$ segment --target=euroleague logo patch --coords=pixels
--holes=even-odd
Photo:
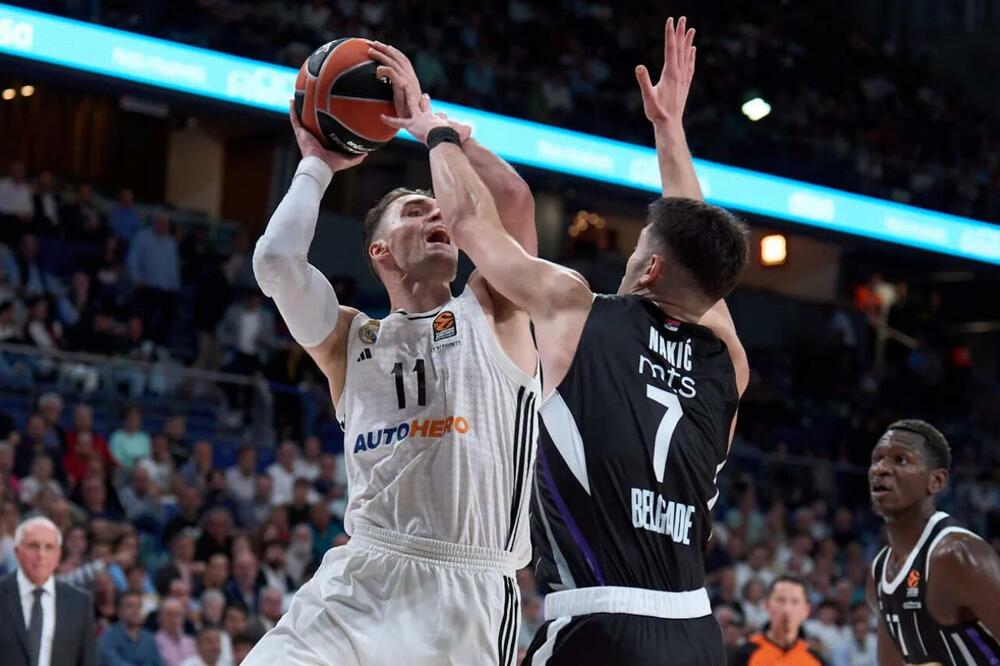
[[[919,571],[912,569],[907,577],[907,597],[914,597],[919,595],[919,585],[921,578]]]
[[[456,317],[451,311],[442,311],[432,322],[433,334],[433,341],[437,342],[451,338],[457,335]]]

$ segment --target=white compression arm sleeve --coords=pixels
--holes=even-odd
[[[333,175],[331,169],[317,157],[306,157],[300,162],[288,191],[273,214],[263,235],[256,244],[252,263],[255,276],[264,294],[273,299],[293,338],[304,347],[315,347],[322,343],[335,328],[339,313],[338,299],[331,285],[324,275],[307,261],[308,251],[314,236],[321,199]]]

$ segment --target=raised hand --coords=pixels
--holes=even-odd
[[[314,135],[303,126],[294,108],[294,102],[290,102],[290,119],[294,132],[295,138],[303,158],[310,156],[317,157],[326,163],[334,173],[355,166],[363,161],[367,154],[349,155],[338,151],[326,149]]]
[[[458,132],[460,140],[463,143],[471,138],[472,130],[471,126],[452,119],[445,114],[440,112],[435,114],[446,121],[450,127]]]
[[[418,100],[421,96],[421,88],[415,71],[408,57],[395,47],[373,40],[369,49],[369,55],[380,64],[376,69],[376,76],[388,78],[393,87],[393,100],[397,115],[401,117],[409,117],[411,105],[408,96]]]
[[[437,127],[450,127],[449,121],[441,115],[431,112],[431,101],[429,96],[425,94],[415,97],[407,92],[406,96],[407,116],[401,115],[395,118],[383,115],[381,117],[382,121],[391,127],[408,130],[420,143],[426,143],[428,132]]]
[[[680,124],[694,72],[696,49],[693,45],[695,29],[687,29],[686,17],[681,17],[675,27],[673,17],[666,21],[665,30],[664,63],[657,85],[652,84],[648,69],[643,65],[636,66],[636,75],[642,96],[645,115],[654,125],[673,123]]]

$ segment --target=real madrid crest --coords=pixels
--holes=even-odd
[[[377,339],[380,326],[380,320],[370,319],[361,326],[358,331],[359,338],[364,344],[371,345],[375,343]]]

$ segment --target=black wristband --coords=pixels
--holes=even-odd
[[[461,146],[460,134],[450,126],[441,126],[433,129],[428,133],[426,143],[429,150],[433,150],[437,146],[442,143],[450,143]]]

